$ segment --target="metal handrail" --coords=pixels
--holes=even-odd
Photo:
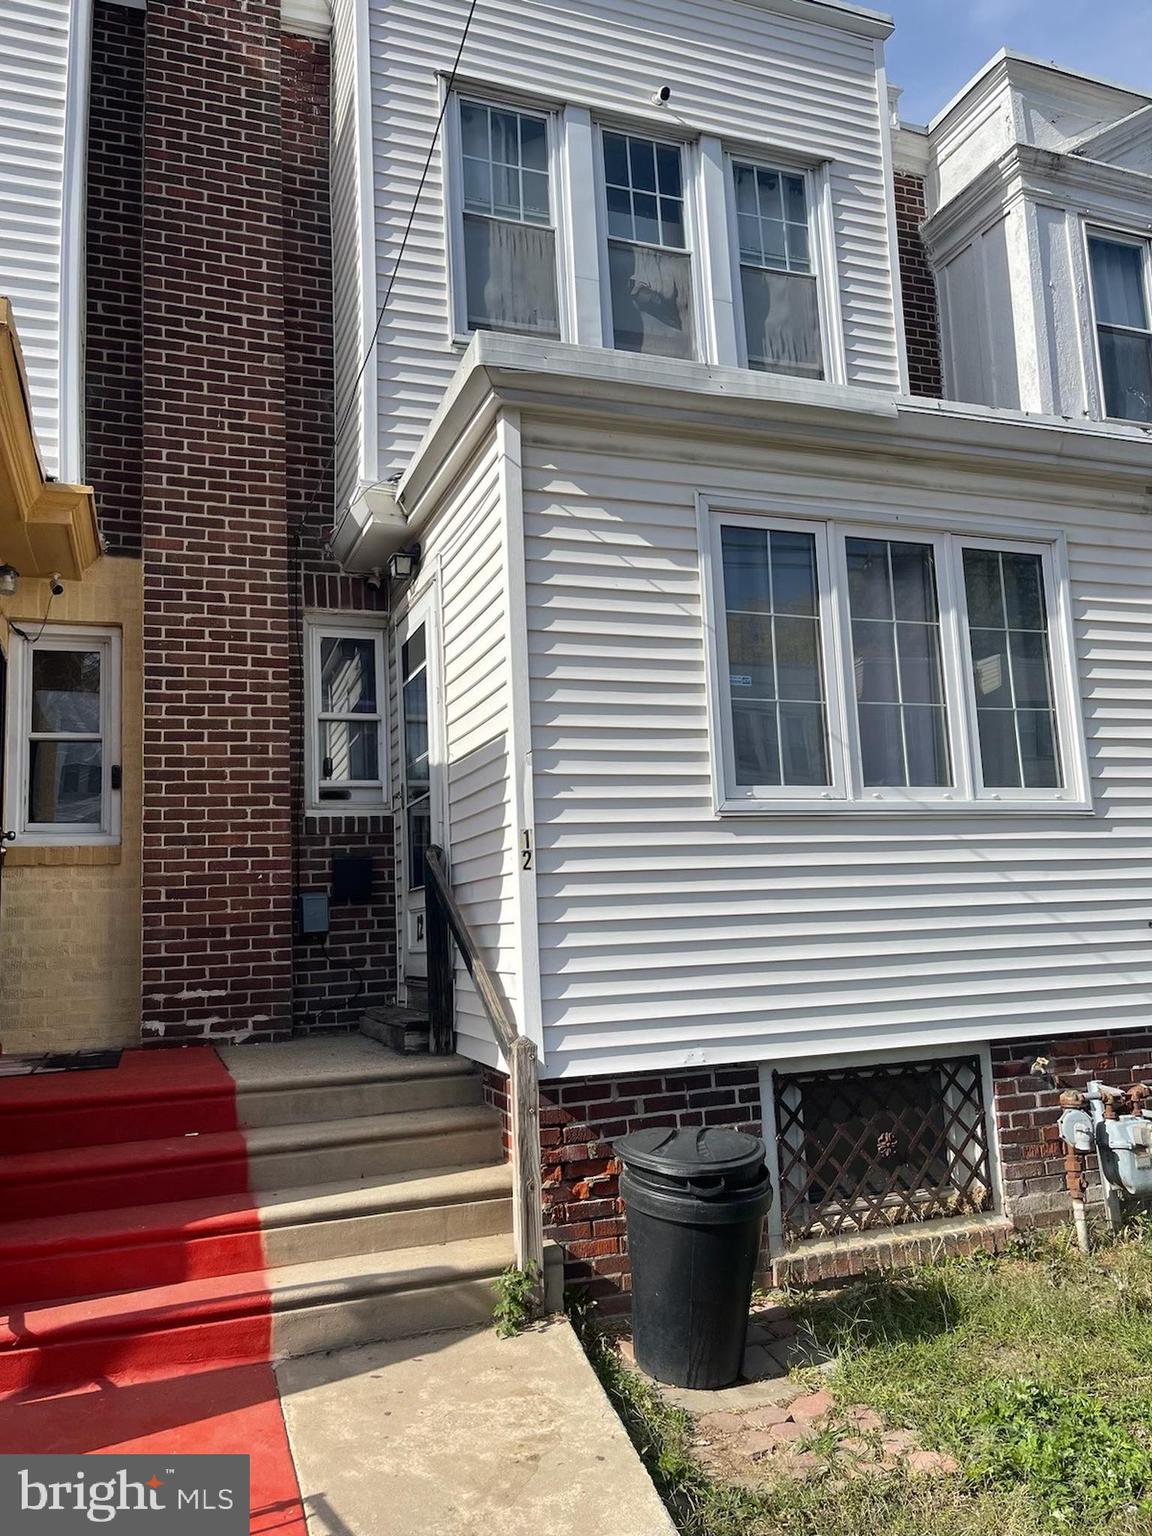
[[[509,1070],[510,1135],[513,1177],[513,1231],[517,1267],[543,1280],[543,1227],[539,1114],[539,1059],[535,1043],[519,1032],[452,890],[442,849],[433,845],[425,851],[425,885],[430,1035],[430,1049],[436,1054],[450,1054],[455,1049],[453,940],[472,981]]]

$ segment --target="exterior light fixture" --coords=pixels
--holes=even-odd
[[[414,545],[405,550],[395,552],[389,559],[388,568],[388,576],[394,580],[406,580],[411,578],[419,567],[420,549],[418,545]]]
[[[11,564],[5,563],[0,566],[0,596],[13,596],[17,591],[19,580],[19,573]]]

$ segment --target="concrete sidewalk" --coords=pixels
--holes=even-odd
[[[674,1527],[568,1323],[557,1320],[507,1341],[490,1331],[445,1333],[282,1362],[275,1370],[310,1536],[574,1536],[602,1532],[617,1536],[674,1536]]]

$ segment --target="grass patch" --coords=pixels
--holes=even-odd
[[[806,1479],[783,1476],[757,1489],[719,1482],[694,1458],[692,1418],[668,1406],[656,1389],[624,1365],[611,1342],[590,1326],[583,1329],[590,1357],[683,1536],[972,1536],[1054,1536],[1073,1530],[1085,1536],[1132,1536],[1152,1530],[1152,1235],[1143,1230],[1085,1259],[1060,1236],[1031,1240],[996,1260],[982,1256],[859,1281],[834,1294],[798,1293],[787,1297],[794,1319],[838,1360],[827,1384],[840,1404],[871,1406],[894,1428],[910,1429],[925,1447],[949,1453],[961,1464],[956,1475],[928,1478],[878,1471],[848,1479],[834,1473]]]

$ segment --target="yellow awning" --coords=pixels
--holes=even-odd
[[[26,374],[9,301],[0,295],[0,564],[10,564],[24,577],[48,577],[58,572],[65,580],[78,580],[98,557],[101,550],[92,488],[46,481],[36,445]]]

